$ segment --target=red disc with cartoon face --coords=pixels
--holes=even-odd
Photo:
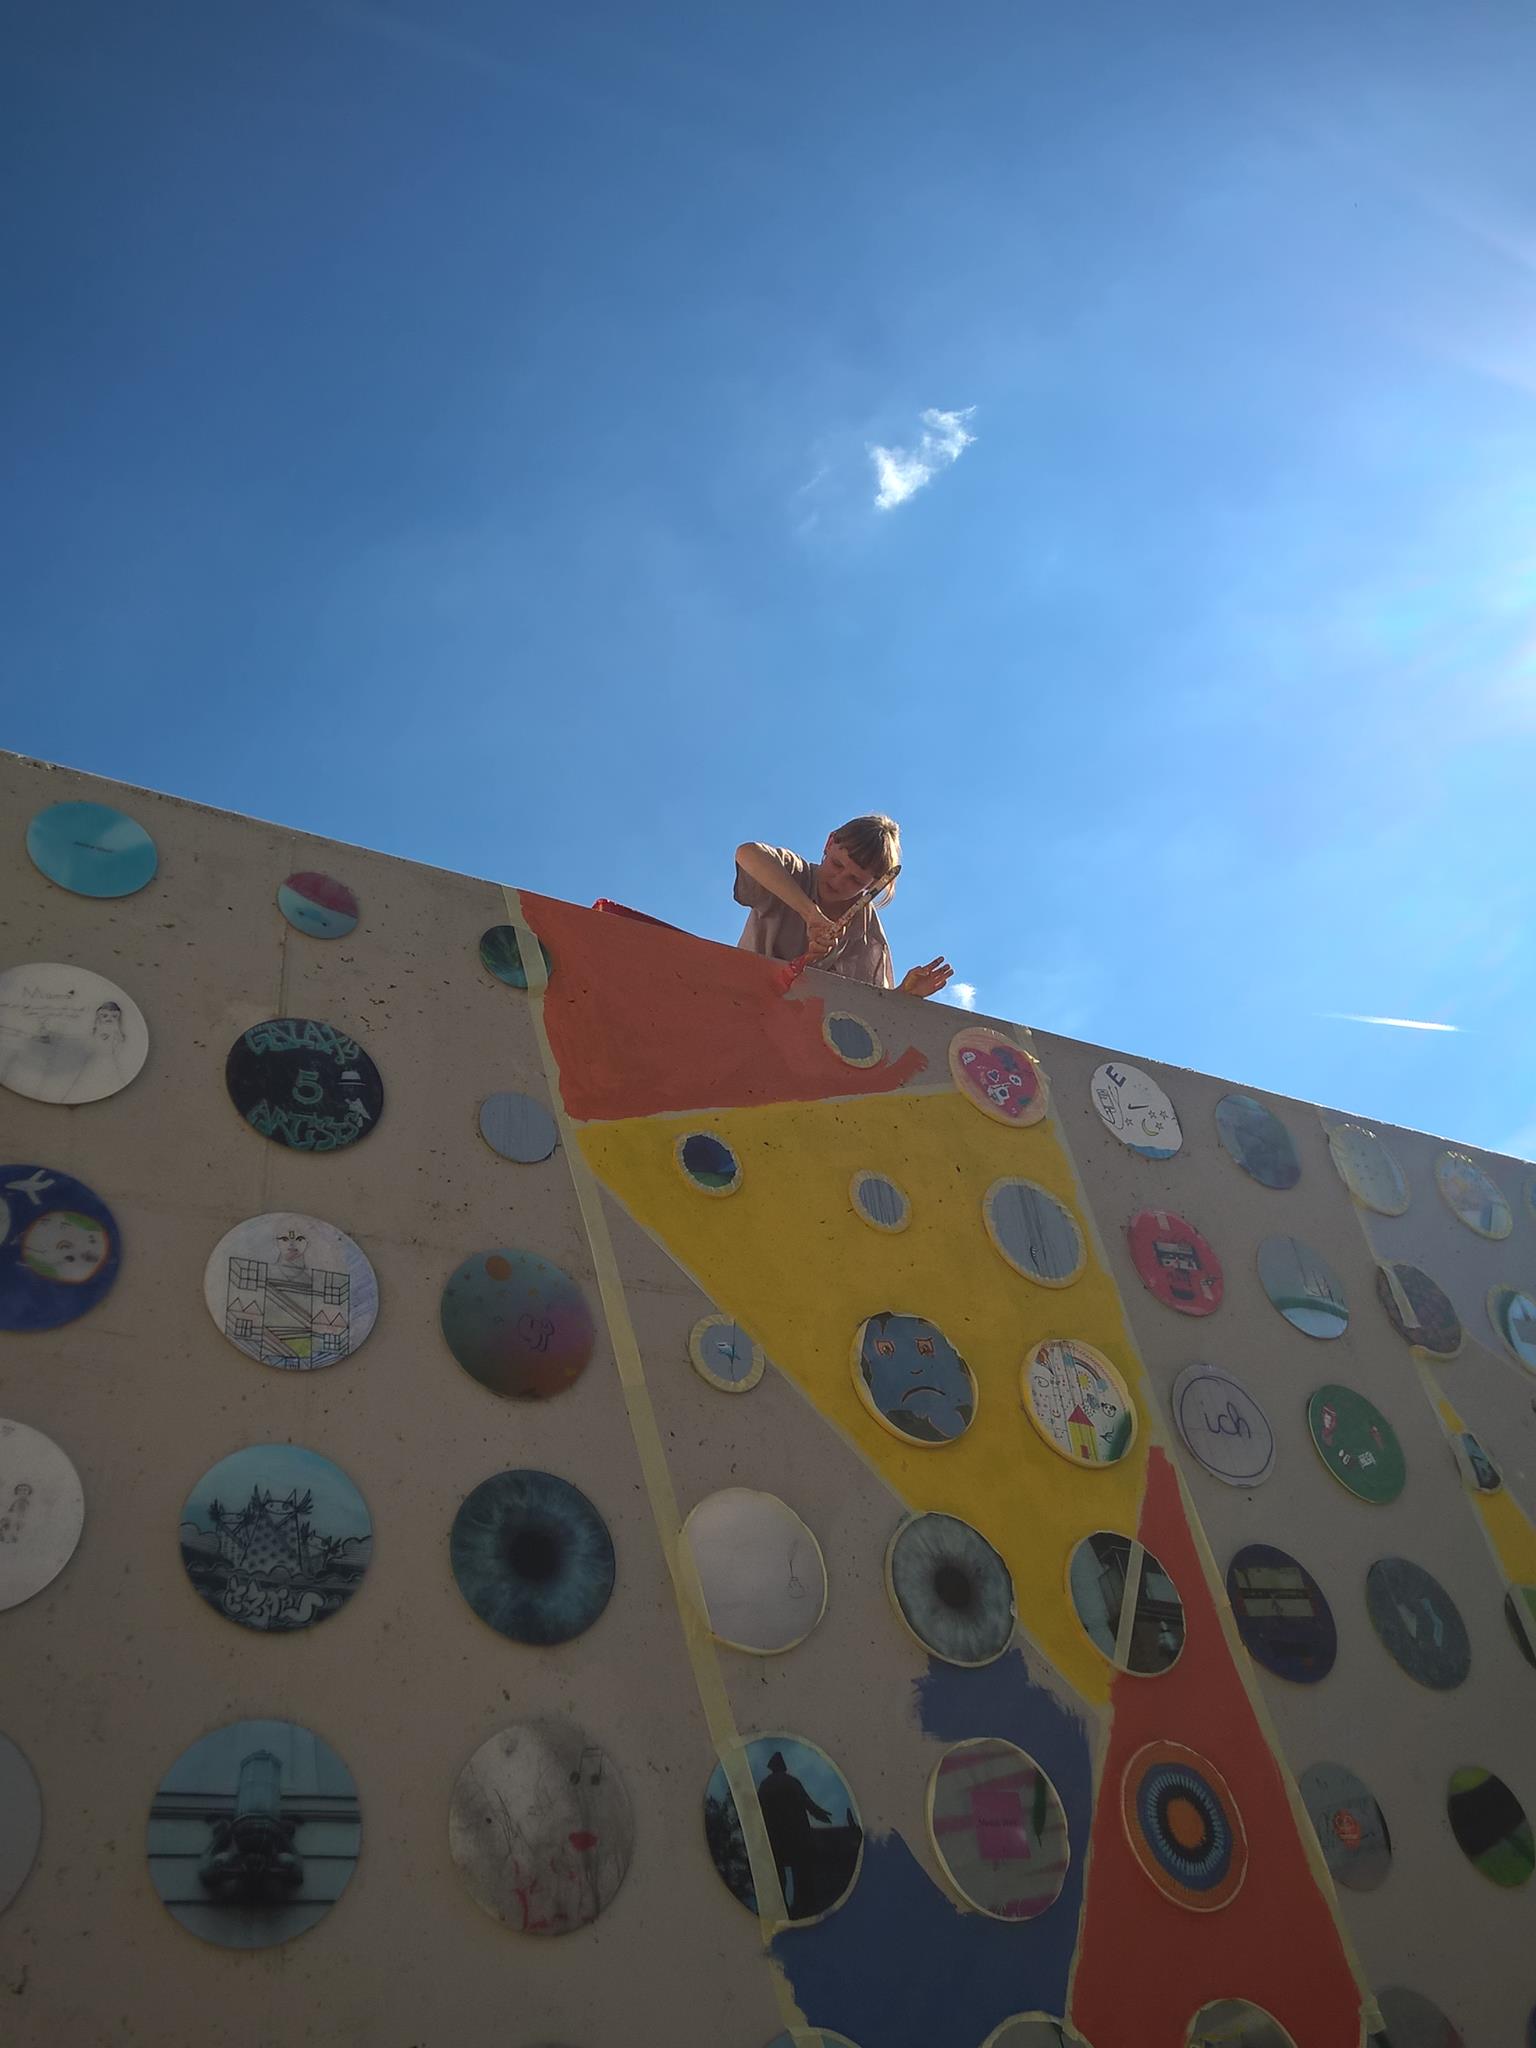
[[[1177,1214],[1156,1210],[1143,1210],[1132,1217],[1126,1227],[1131,1257],[1141,1280],[1150,1292],[1166,1306],[1186,1315],[1204,1316],[1213,1312],[1223,1300],[1224,1280],[1221,1265],[1212,1247],[1192,1223]]]

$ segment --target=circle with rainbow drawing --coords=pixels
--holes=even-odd
[[[1027,1357],[1021,1369],[1022,1400],[1026,1416],[1049,1447],[1074,1464],[1093,1468],[1115,1464],[1125,1457],[1135,1439],[1138,1421],[1134,1404],[1119,1370],[1100,1351],[1076,1338],[1052,1338],[1039,1343]]]

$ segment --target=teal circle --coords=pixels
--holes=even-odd
[[[525,990],[528,986],[527,973],[516,928],[508,923],[487,929],[479,943],[479,959],[486,970],[506,985]],[[539,942],[547,978],[551,963],[548,950]]]
[[[31,819],[26,834],[27,851],[35,866],[51,881],[75,893],[94,898],[119,898],[138,892],[153,878],[159,862],[155,843],[142,826],[125,814],[108,806],[87,802],[63,802],[44,808]]]

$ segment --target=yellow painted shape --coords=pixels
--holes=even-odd
[[[1483,1521],[1489,1542],[1509,1579],[1516,1584],[1536,1584],[1536,1528],[1505,1486],[1495,1493],[1472,1492],[1471,1497]],[[1436,1397],[1436,1405],[1442,1421],[1453,1436],[1460,1435],[1467,1427],[1450,1403],[1442,1397]]]
[[[648,1117],[580,1126],[579,1142],[595,1173],[849,1440],[908,1508],[954,1514],[977,1527],[1005,1559],[1013,1576],[1021,1625],[1066,1679],[1090,1702],[1105,1703],[1113,1673],[1085,1635],[1062,1591],[1065,1562],[1080,1539],[1102,1528],[1136,1536],[1149,1445],[1161,1434],[1150,1388],[1122,1317],[1116,1283],[1091,1256],[1079,1280],[1065,1289],[1039,1287],[1009,1267],[990,1241],[982,1209],[985,1192],[1004,1174],[1035,1180],[1072,1210],[1089,1245],[1085,1203],[1049,1120],[1022,1130],[991,1122],[955,1093],[936,1092]],[[854,1391],[849,1352],[860,1322],[884,1310],[921,1315],[937,1323],[965,1357],[978,1383],[977,1416],[964,1436],[939,1448],[906,1444],[877,1423]],[[1123,1374],[1139,1412],[1138,1438],[1116,1466],[1079,1470],[1047,1447],[1022,1413],[1019,1366],[1035,1344],[1051,1336],[1076,1336],[1104,1352]],[[742,1165],[741,1186],[724,1200],[704,1197],[678,1173],[673,1146],[691,1129],[710,1129],[729,1144]],[[898,1235],[876,1234],[854,1216],[847,1196],[851,1176],[864,1168],[892,1177],[911,1198],[911,1224]]]

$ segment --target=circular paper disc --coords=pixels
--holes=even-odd
[[[1020,1367],[1024,1411],[1040,1436],[1054,1451],[1074,1464],[1090,1468],[1112,1465],[1125,1457],[1134,1442],[1137,1425],[1136,1410],[1120,1373],[1103,1354],[1077,1339],[1048,1339],[1037,1346]]]
[[[347,1147],[371,1134],[383,1112],[384,1091],[377,1068],[358,1042],[329,1023],[305,1018],[273,1018],[251,1027],[232,1046],[226,1060],[226,1088],[241,1117],[258,1133],[287,1148],[305,1152],[330,1152]]]
[[[1002,1557],[979,1532],[960,1519],[941,1513],[921,1513],[908,1517],[896,1530],[886,1553],[886,1585],[898,1616],[924,1651],[951,1664],[975,1668],[992,1662],[1006,1651],[1013,1638],[1016,1614],[1012,1577]]]
[[[886,1311],[867,1319],[856,1332],[851,1361],[854,1384],[865,1407],[885,1428],[910,1443],[932,1447],[949,1443],[966,1431],[974,1420],[977,1396],[971,1368],[940,1329],[923,1317]]]
[[[1170,1399],[1174,1421],[1185,1444],[1207,1472],[1233,1486],[1247,1488],[1262,1484],[1275,1469],[1275,1440],[1267,1415],[1244,1386],[1229,1374],[1206,1364],[1194,1364],[1184,1370],[1174,1384]]]
[[[147,831],[124,812],[92,802],[63,802],[41,809],[29,823],[26,838],[28,854],[44,876],[70,891],[92,898],[119,898],[135,893],[152,879],[157,869],[157,848]]]
[[[477,1486],[459,1507],[450,1535],[450,1560],[458,1588],[474,1612],[493,1629],[515,1641],[540,1647],[563,1643],[585,1632],[601,1616],[612,1594],[616,1568],[612,1539],[600,1512],[580,1489],[549,1472],[521,1469],[498,1473]]]
[[[1195,1912],[1211,1912],[1229,1905],[1240,1889],[1246,1872],[1247,1842],[1240,1815],[1224,1778],[1208,1761],[1178,1743],[1156,1740],[1140,1749],[1126,1765],[1121,1788],[1121,1816],[1132,1851],[1145,1874],[1164,1897]]]
[[[1096,1069],[1091,1082],[1091,1100],[1105,1127],[1131,1151],[1150,1159],[1166,1159],[1175,1156],[1182,1145],[1182,1133],[1175,1107],[1161,1086],[1140,1069],[1120,1062],[1106,1062]]]
[[[787,1923],[801,1926],[824,1918],[842,1904],[855,1885],[862,1862],[863,1832],[859,1811],[845,1776],[825,1752],[796,1735],[778,1732],[756,1735],[744,1742],[745,1765],[755,1789],[765,1834],[777,1851],[777,1874]],[[716,1764],[706,1787],[703,1818],[706,1843],[718,1873],[737,1900],[767,1925],[782,1924],[776,1902],[758,1899],[745,1837],[723,1764]]]
[[[371,1559],[373,1531],[368,1507],[351,1479],[331,1461],[298,1445],[269,1443],[244,1448],[215,1463],[193,1487],[183,1507],[179,1535],[182,1560],[195,1591],[213,1610],[247,1629],[287,1634],[320,1622],[340,1611],[356,1592]]]
[[[119,1264],[120,1235],[111,1211],[92,1190],[64,1173],[31,1164],[0,1165],[0,1329],[18,1331],[53,1329],[74,1321],[101,1300],[114,1284]]]
[[[204,1302],[216,1326],[247,1356],[280,1370],[309,1371],[332,1365],[358,1349],[371,1332],[378,1312],[378,1289],[373,1267],[356,1242],[332,1224],[294,1212],[273,1212],[237,1223],[216,1245],[205,1268]]]
[[[731,1647],[764,1656],[785,1653],[807,1638],[825,1613],[827,1590],[825,1563],[815,1536],[793,1509],[775,1495],[730,1487],[700,1500],[685,1519],[681,1536],[703,1598],[705,1615],[712,1636]]]
[[[134,1000],[112,981],[87,969],[54,963],[32,963],[0,971],[0,1084],[21,1096],[48,1103],[78,1105],[105,1099],[129,1085],[143,1068],[150,1040],[145,1020]]]
[[[929,1832],[940,1867],[964,1903],[991,1918],[1013,1922],[1031,1921],[1053,1906],[1065,1883],[1071,1857],[1066,1815],[1053,1783],[1031,1756],[1001,1738],[971,1738],[954,1744],[938,1759],[930,1778],[926,1800]]]
[[[17,1606],[48,1586],[69,1562],[80,1540],[84,1519],[84,1497],[80,1479],[67,1455],[50,1439],[24,1423],[0,1419],[0,1611]]]

